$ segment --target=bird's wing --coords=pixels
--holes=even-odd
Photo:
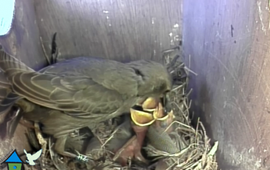
[[[116,61],[90,57],[77,57],[54,64],[47,67],[39,71],[40,72],[46,74],[61,75],[66,77],[73,76],[85,76],[91,78],[95,82],[109,89],[114,90],[120,93],[125,95],[127,94],[131,96],[136,96],[138,93],[138,85],[143,79],[134,68],[130,67],[127,65]]]
[[[42,149],[40,149],[40,150],[31,156],[31,160],[33,161],[38,159],[41,155],[42,153]]]
[[[112,60],[90,57],[78,57],[65,60],[54,64],[39,70],[40,73],[65,77],[82,77],[84,76],[90,78],[95,82],[103,86],[108,89],[115,90],[119,93],[125,95],[136,96],[138,93],[138,86],[143,84],[143,75],[140,74],[140,71],[135,68],[129,66],[129,65]],[[0,50],[0,67],[5,73],[9,80],[15,75],[19,73],[26,72],[30,73],[35,71],[14,57]]]
[[[98,113],[103,110],[110,111],[114,111],[122,105],[124,98],[119,93],[114,90],[110,90],[99,84],[98,84],[90,79],[83,77],[63,77],[43,74],[35,72],[25,73],[19,73],[12,77],[12,85],[14,92],[34,103],[47,107],[59,110],[70,112]]]
[[[136,75],[135,71],[124,65],[111,60],[105,60],[86,57],[81,57],[68,60],[54,64],[36,72],[15,58],[1,51],[0,52],[0,67],[5,73],[12,86],[13,91],[20,96],[25,98],[34,103],[47,107],[68,112],[93,113],[114,112],[122,105],[125,99],[136,96],[137,92],[137,84],[141,77]]]

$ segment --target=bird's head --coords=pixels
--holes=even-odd
[[[161,98],[162,96],[163,98],[166,93],[171,91],[172,87],[172,79],[166,68],[161,64],[157,62],[146,60],[139,60],[137,61],[133,61],[127,64],[134,70],[137,75],[141,77],[140,81],[138,83],[138,96],[142,97],[143,96],[152,97],[156,97]]]

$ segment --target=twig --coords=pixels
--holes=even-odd
[[[41,160],[42,165],[42,170],[46,170],[43,168],[44,166],[44,160],[46,152],[47,142],[43,137],[40,130],[39,125],[39,124],[35,122],[34,125],[35,128],[34,128],[36,136],[38,140],[40,145],[41,145],[42,151],[42,157],[41,155],[42,160],[41,158],[42,162]]]
[[[115,133],[117,133],[120,127],[117,127],[110,136],[102,145],[101,147],[103,147],[113,138]]]
[[[40,37],[40,43],[44,54],[47,61],[47,63],[51,64],[49,63],[52,63],[49,61],[51,61],[46,52],[46,50],[44,46],[42,37],[40,35],[39,39]]]

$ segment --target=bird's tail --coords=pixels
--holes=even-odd
[[[6,77],[5,73],[0,71],[0,115],[11,107],[20,97],[16,94],[12,92],[10,83],[9,82]],[[0,122],[1,124],[1,120],[0,118]]]
[[[12,78],[12,74],[13,75],[17,72],[28,71],[32,71],[32,69],[26,66],[26,65],[15,58],[11,56],[4,52],[4,51],[0,50],[0,69],[3,71],[0,71],[0,120],[1,138],[5,137],[6,133],[7,123],[11,118],[9,115],[10,112],[12,107],[17,100],[21,97],[12,92],[11,85],[8,78]]]
[[[0,71],[0,101],[1,101],[6,98],[10,91],[11,91],[11,87],[9,82],[6,77],[4,72]]]
[[[8,54],[2,50],[0,50],[0,69],[4,72],[8,79],[9,79],[15,74],[21,72],[33,72],[34,70],[26,65],[25,64],[14,57]]]
[[[0,105],[0,110],[1,108],[0,117],[0,138],[4,139],[8,134],[8,137],[12,137],[15,131],[21,117],[21,113],[19,111],[18,113],[20,114],[13,114],[15,113],[12,107],[16,101],[17,100],[14,100],[9,103],[5,105],[4,106],[2,102]]]
[[[17,95],[13,93],[12,93],[10,84],[5,75],[4,72],[0,72],[0,124],[3,123],[6,117],[6,116],[10,110],[10,109],[14,104],[20,97]]]

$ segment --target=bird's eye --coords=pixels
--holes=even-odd
[[[170,90],[165,90],[165,94],[166,93],[170,92]]]

